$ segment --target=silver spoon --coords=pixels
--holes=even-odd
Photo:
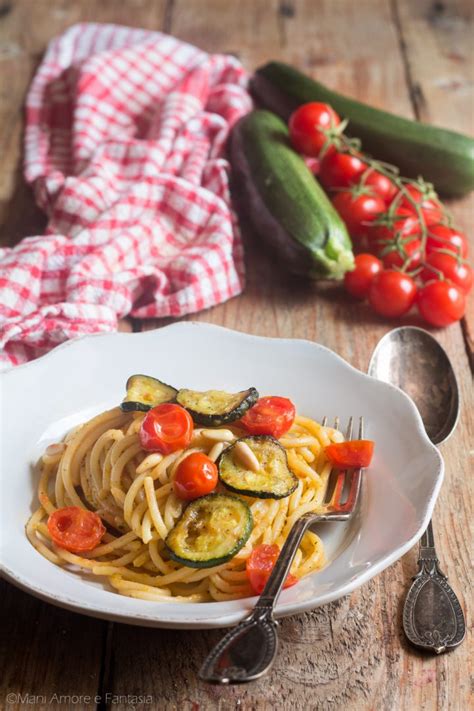
[[[411,397],[420,412],[427,433],[433,444],[438,445],[445,441],[456,427],[460,411],[458,384],[448,356],[436,340],[427,331],[415,327],[405,326],[390,331],[379,342],[371,358],[368,371],[371,376],[397,386]],[[465,618],[458,599],[440,568],[435,549],[432,521],[421,538],[418,563],[419,570],[405,600],[403,615],[403,626],[406,636],[413,645],[439,654],[459,645],[465,637]]]

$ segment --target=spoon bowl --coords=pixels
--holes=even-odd
[[[433,336],[421,328],[406,326],[389,331],[379,342],[370,360],[368,372],[371,376],[397,386],[411,397],[420,412],[427,434],[435,445],[439,445],[449,437],[457,425],[460,409],[459,389],[455,375],[447,354]]]

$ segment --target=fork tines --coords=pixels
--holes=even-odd
[[[340,469],[334,468],[331,472],[328,482],[328,488],[326,494],[327,506],[328,510],[339,513],[345,513],[349,514],[353,509],[357,501],[360,488],[361,478],[361,469]],[[354,418],[351,416],[348,421],[345,438],[347,442],[353,439],[353,426]],[[364,421],[362,415],[359,419],[358,439],[362,439],[364,435]],[[337,415],[334,420],[334,429],[339,429],[340,421]],[[322,421],[322,426],[327,426],[328,417],[324,417]],[[342,502],[343,496],[345,491],[348,493],[343,504]]]

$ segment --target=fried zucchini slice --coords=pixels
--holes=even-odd
[[[297,478],[289,469],[285,448],[275,438],[266,435],[245,436],[235,442],[224,450],[217,461],[220,481],[227,489],[240,494],[253,497],[278,499],[287,497],[296,489],[298,482]],[[237,442],[243,442],[249,447],[257,459],[260,466],[259,471],[253,471],[244,464],[235,449]]]
[[[153,377],[141,374],[134,374],[128,379],[126,384],[127,394],[120,406],[123,412],[136,411],[146,411],[162,403],[174,401],[178,391],[173,387]]]
[[[192,501],[185,509],[182,515],[168,535],[165,541],[170,557],[183,565],[194,568],[208,568],[227,562],[245,545],[253,528],[253,520],[250,508],[246,502],[236,497],[223,494],[211,494]]]
[[[254,405],[259,396],[256,388],[252,387],[246,390],[236,393],[228,393],[223,391],[213,390],[201,392],[188,389],[179,389],[177,396],[177,402],[186,409],[197,423],[208,426],[219,426],[230,423],[242,417],[247,410]]]

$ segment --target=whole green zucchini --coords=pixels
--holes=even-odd
[[[340,279],[348,269],[353,269],[353,257],[350,240],[346,227],[317,181],[302,159],[290,146],[287,127],[284,122],[273,113],[266,111],[254,111],[242,118],[232,130],[230,147],[233,176],[232,192],[238,211],[248,218],[257,232],[273,249],[275,254],[289,271],[316,279],[327,278]]]
[[[433,183],[438,192],[448,196],[461,196],[474,189],[474,139],[456,132],[407,119],[372,107],[332,91],[287,64],[276,62],[271,62],[258,69],[251,82],[252,92],[260,104],[287,120],[294,109],[305,102],[318,101],[330,104],[341,117],[349,119],[347,134],[361,139],[363,149],[376,159],[396,165],[403,176],[415,178],[422,176],[427,181]]]

